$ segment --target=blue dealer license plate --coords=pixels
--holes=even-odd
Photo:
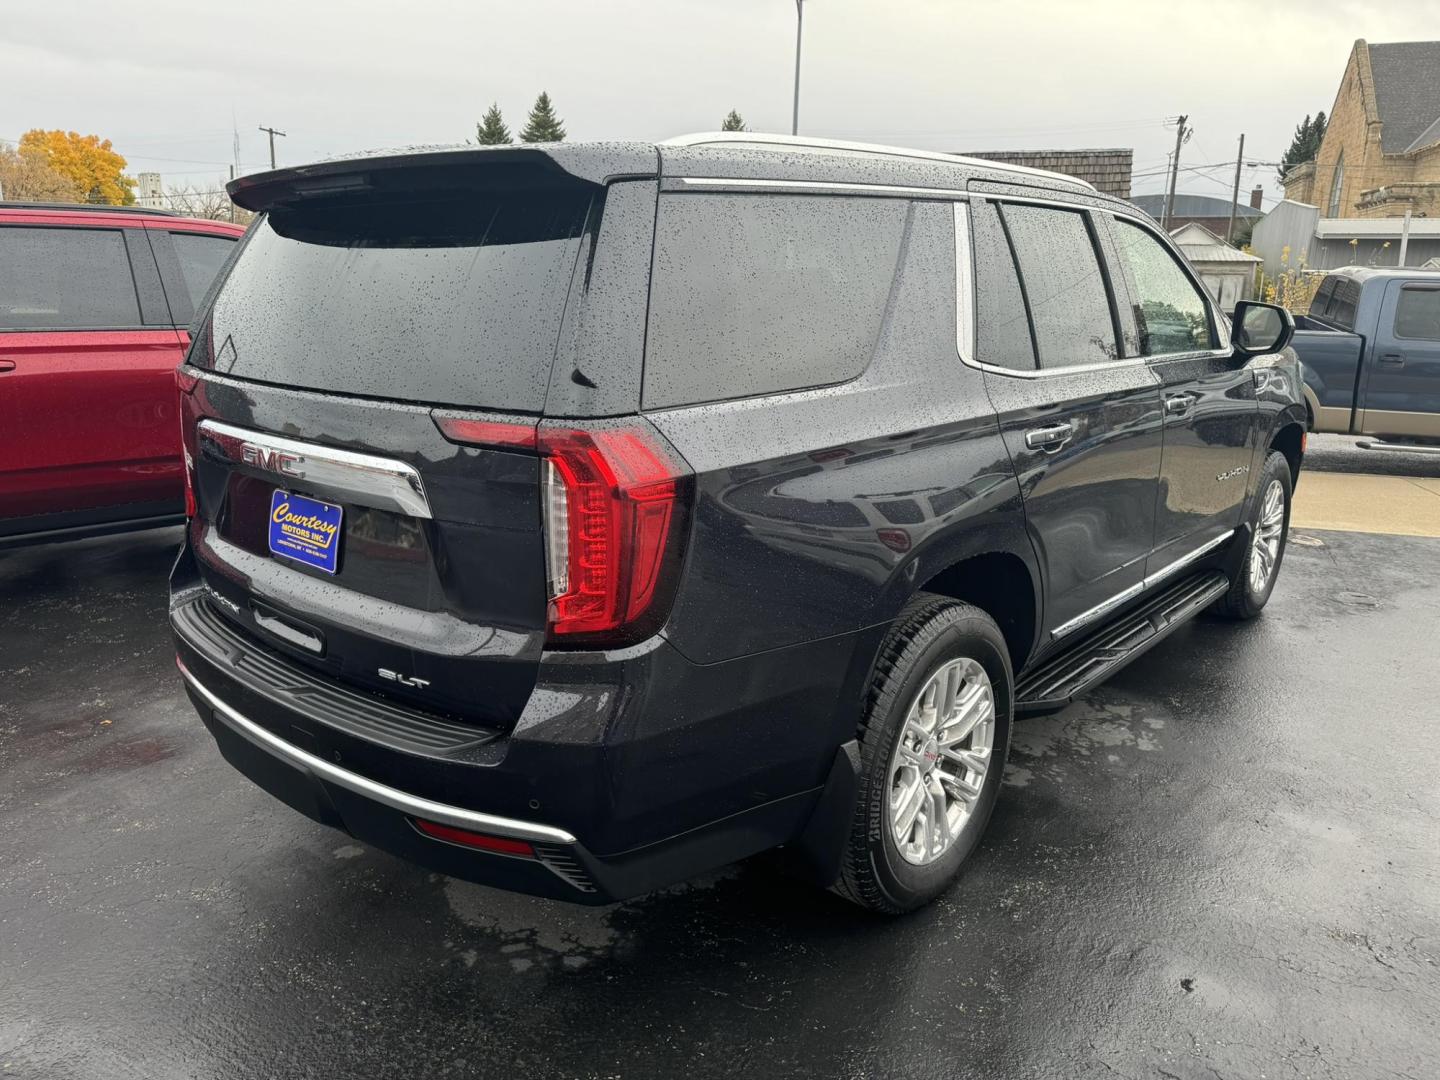
[[[343,508],[340,506],[277,490],[272,495],[268,540],[268,545],[271,552],[332,574],[336,574]]]

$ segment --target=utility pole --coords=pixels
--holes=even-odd
[[[1239,138],[1239,148],[1237,155],[1229,222],[1225,239],[1227,243],[1233,243],[1234,230],[1237,211],[1238,195],[1240,187],[1244,144],[1245,136],[1243,132]]]
[[[271,138],[271,168],[275,168],[275,135],[285,139],[285,131],[276,131],[275,128],[269,128],[262,124],[261,131],[268,131]],[[1181,116],[1181,124],[1184,124],[1185,118]]]
[[[1406,264],[1407,254],[1411,230],[1412,210],[1407,208],[1402,226],[1400,245],[1398,256],[1398,266],[1403,268]]]
[[[1171,168],[1171,173],[1162,225],[1168,233],[1172,217],[1175,192],[1179,169],[1180,151],[1187,131],[1186,124],[1189,116],[1182,115],[1178,117],[1176,143]]]
[[[792,118],[792,136],[798,135],[798,117],[800,94],[801,50],[803,27],[803,0],[796,0],[797,16],[797,28],[793,107]]]
[[[227,198],[229,201],[229,219],[233,224],[236,219],[236,209],[234,201],[230,198],[227,190]],[[233,182],[235,175],[235,166],[232,164],[229,168],[229,179]]]

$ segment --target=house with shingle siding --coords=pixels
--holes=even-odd
[[[1362,39],[1352,49],[1316,160],[1291,169],[1284,179],[1286,199],[1317,206],[1323,218],[1359,217],[1378,218],[1403,216],[1407,212],[1440,217],[1440,41],[1370,44]]]

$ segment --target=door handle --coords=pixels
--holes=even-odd
[[[0,359],[0,372],[6,372],[15,370],[16,364],[14,360]]]
[[[1194,403],[1194,397],[1189,394],[1177,394],[1164,398],[1164,410],[1167,415],[1176,416],[1183,415],[1189,411]]]
[[[1405,358],[1403,354],[1392,353],[1390,354],[1382,354],[1379,359],[1381,364],[1392,366],[1403,367],[1405,363]]]
[[[1055,453],[1074,437],[1074,425],[1068,422],[1031,430],[1025,433],[1025,443],[1028,448],[1034,450],[1042,449],[1048,453]]]

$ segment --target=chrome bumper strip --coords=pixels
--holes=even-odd
[[[342,768],[294,745],[256,724],[223,701],[201,683],[177,656],[176,663],[181,674],[198,695],[235,731],[259,747],[295,767],[307,770],[337,786],[407,815],[477,832],[535,842],[574,845],[577,841],[573,835],[561,829],[450,806],[401,791]]]

